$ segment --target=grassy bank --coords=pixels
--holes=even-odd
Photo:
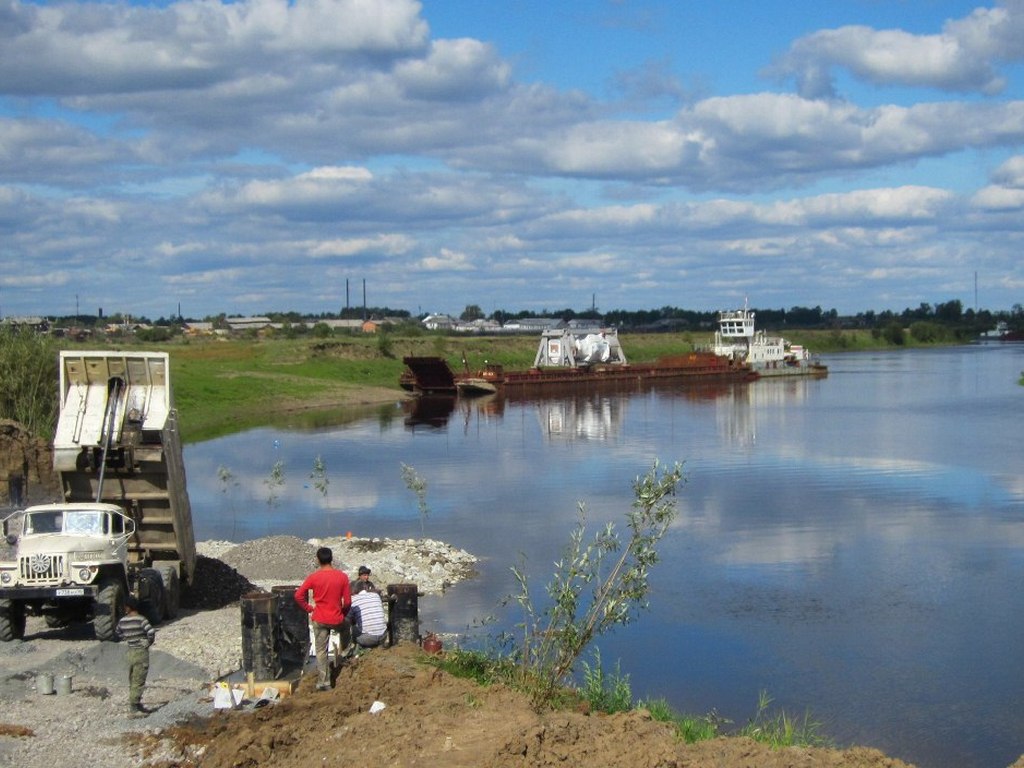
[[[402,358],[408,355],[435,355],[444,357],[455,370],[461,370],[463,354],[471,368],[479,368],[487,361],[515,369],[532,366],[538,341],[533,335],[501,337],[457,337],[413,332],[409,335],[387,334],[382,336],[340,335],[317,339],[312,337],[182,341],[144,347],[163,349],[171,354],[172,378],[184,439],[191,443],[258,426],[329,423],[335,424],[365,415],[372,407],[390,406],[405,396],[397,382],[403,369]],[[665,355],[680,354],[710,341],[710,334],[692,333],[621,334],[627,358],[634,363],[651,361]],[[894,346],[866,331],[807,331],[790,333],[786,336],[818,353],[906,347],[914,344],[908,337],[904,345]]]

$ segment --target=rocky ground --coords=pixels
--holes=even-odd
[[[241,631],[240,596],[281,585],[297,585],[315,566],[315,549],[323,543],[335,551],[335,563],[354,576],[359,565],[368,565],[377,584],[415,583],[421,593],[434,594],[472,574],[475,557],[441,543],[428,540],[331,539],[306,541],[290,536],[275,536],[236,545],[228,542],[201,542],[194,586],[184,597],[179,618],[158,627],[144,703],[156,711],[143,721],[126,719],[127,682],[123,646],[95,641],[89,624],[52,631],[40,618],[28,618],[25,640],[0,645],[0,764],[31,768],[48,768],[65,763],[71,743],[78,764],[116,768],[141,765],[142,757],[126,736],[152,733],[192,717],[212,715],[211,683],[241,668]],[[72,693],[43,695],[38,689],[42,674],[55,677],[71,676]],[[148,755],[150,765],[168,764],[159,750]]]
[[[873,750],[773,749],[743,738],[722,738],[695,745],[678,744],[668,727],[639,712],[609,716],[579,712],[535,713],[522,695],[499,686],[485,689],[437,670],[414,642],[373,650],[340,666],[333,690],[316,693],[312,673],[303,677],[292,694],[261,708],[247,702],[238,711],[214,710],[210,686],[216,679],[238,669],[241,645],[240,597],[258,589],[297,583],[311,570],[317,544],[332,546],[336,561],[352,574],[362,564],[370,565],[377,585],[416,582],[421,592],[436,593],[473,573],[474,557],[438,542],[336,539],[319,542],[279,536],[236,545],[225,542],[203,542],[194,589],[178,619],[159,627],[144,703],[155,711],[143,720],[125,718],[127,683],[121,645],[94,641],[89,626],[50,631],[40,619],[30,619],[25,640],[0,646],[0,765],[46,768],[69,763],[112,768],[147,766],[154,768],[307,768],[314,765],[545,767],[559,765],[598,767],[637,766],[744,768],[905,768],[906,764]],[[43,674],[72,677],[72,692],[44,695],[37,689]]]

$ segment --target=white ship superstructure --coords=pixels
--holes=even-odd
[[[745,305],[743,309],[719,312],[719,327],[715,334],[712,350],[715,354],[748,365],[761,376],[814,374],[821,375],[827,373],[827,367],[812,361],[809,351],[800,345],[790,344],[785,338],[768,336],[765,331],[755,329],[755,313]]]

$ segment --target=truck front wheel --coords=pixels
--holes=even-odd
[[[0,603],[0,641],[5,642],[23,638],[25,633],[25,607],[23,603],[2,599]]]
[[[94,632],[97,639],[102,641],[113,640],[117,624],[124,613],[125,599],[124,585],[118,579],[112,579],[104,582],[100,587],[96,600],[93,622]]]

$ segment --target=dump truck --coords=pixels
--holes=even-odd
[[[195,571],[196,549],[176,412],[173,406],[168,354],[160,352],[61,351],[59,358],[59,416],[53,444],[53,463],[63,493],[57,501],[13,511],[3,519],[3,533],[11,554],[0,561],[0,642],[23,638],[27,615],[42,616],[50,628],[91,620],[97,639],[112,640],[128,595],[138,598],[141,612],[154,624],[177,615],[181,592],[192,580]]]

